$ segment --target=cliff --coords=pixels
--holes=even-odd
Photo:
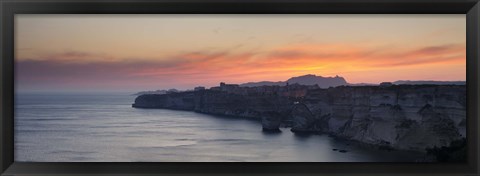
[[[466,91],[465,86],[405,86],[375,87],[340,87],[333,89],[308,91],[303,102],[312,115],[296,115],[294,121],[308,121],[309,126],[293,126],[291,130],[304,130],[325,132],[366,143],[386,146],[399,149],[423,151],[426,147],[445,146],[454,140],[465,137],[466,129],[465,125],[466,117]]]
[[[135,103],[131,106],[139,108],[160,108],[189,110],[203,113],[224,115],[261,120],[264,130],[277,130],[281,125],[291,127],[291,131],[298,133],[308,133],[315,132],[328,133],[336,136],[369,144],[397,149],[423,151],[427,148],[445,146],[451,142],[465,137],[466,129],[466,86],[454,85],[394,85],[389,87],[371,86],[363,86],[357,87],[343,86],[326,89],[305,89],[305,93],[300,96],[290,96],[294,95],[279,91],[289,91],[289,88],[276,88],[277,92],[256,92],[246,91],[242,94],[225,91],[206,90],[158,95],[142,95],[136,98]]]

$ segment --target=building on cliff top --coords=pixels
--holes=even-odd
[[[223,82],[221,82],[220,85],[220,89],[221,91],[234,92],[236,88],[237,90],[239,87],[239,85],[237,84],[227,84]]]
[[[194,90],[195,91],[200,91],[205,90],[205,87],[201,86],[197,86],[199,87],[195,87]]]
[[[381,82],[379,86],[382,87],[388,87],[393,86],[393,83],[389,82],[382,82],[382,84]]]

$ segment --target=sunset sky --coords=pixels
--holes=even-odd
[[[325,76],[342,76],[350,83],[378,83],[386,81],[407,80],[445,80],[464,81],[466,77],[466,26],[465,15],[36,15],[23,15],[16,15],[16,59],[16,90],[28,92],[45,91],[84,92],[101,91],[134,92],[139,91],[175,88],[180,89],[192,89],[196,86],[217,86],[219,82],[238,83],[257,81],[284,81],[291,77],[309,74]]]

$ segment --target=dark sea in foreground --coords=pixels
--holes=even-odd
[[[423,156],[421,154],[409,152],[376,150],[369,148],[352,145],[348,142],[335,139],[326,135],[296,136],[286,128],[282,128],[282,133],[272,134],[262,132],[261,124],[257,121],[228,117],[221,117],[192,112],[158,109],[137,109],[130,107],[136,97],[124,94],[17,94],[15,101],[15,161],[20,162],[169,162],[412,162]],[[347,150],[345,154],[332,149]]]

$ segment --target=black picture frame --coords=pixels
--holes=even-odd
[[[476,0],[143,0],[137,1],[129,0],[0,0],[1,24],[0,46],[1,60],[0,85],[0,110],[1,114],[0,127],[0,174],[5,175],[174,175],[270,175],[438,175],[442,174],[451,175],[479,175],[479,139],[479,123],[478,119],[479,97],[479,83],[480,21],[480,3]],[[94,163],[40,163],[14,162],[14,106],[14,14],[466,14],[467,64],[467,128],[468,162],[464,163],[222,163],[218,162],[208,163],[108,163],[104,162]]]

